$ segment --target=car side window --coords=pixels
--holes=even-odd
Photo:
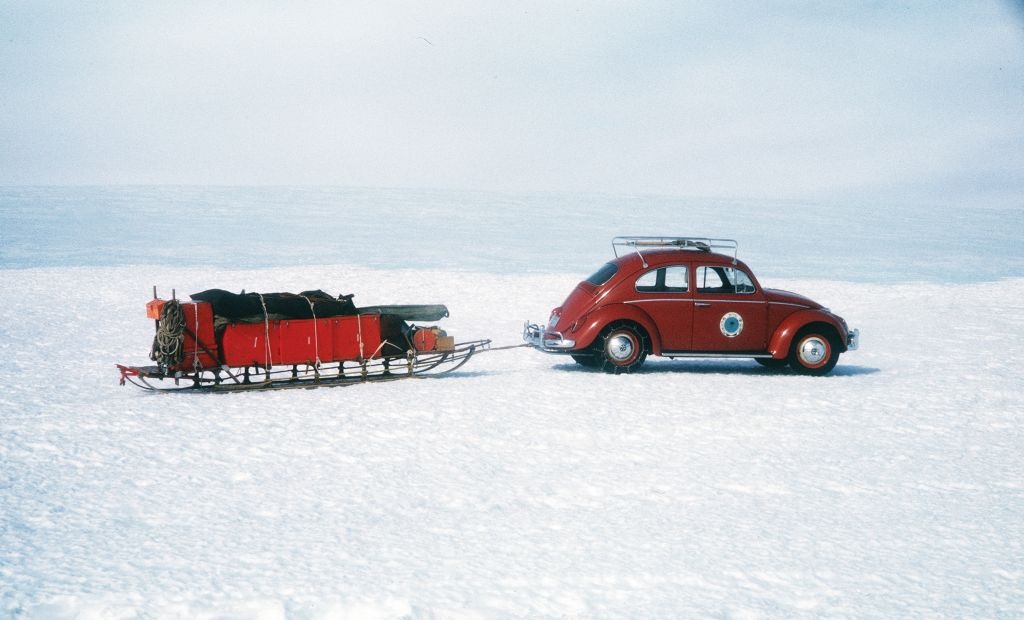
[[[741,270],[733,268],[725,268],[726,276],[732,283],[735,293],[742,294],[749,294],[755,291],[753,283],[748,274]]]
[[[741,270],[732,267],[710,266],[701,266],[696,269],[697,285],[697,290],[702,293],[735,294],[751,294],[756,290],[749,276]]]
[[[686,266],[672,266],[665,269],[665,290],[668,292],[686,292],[688,289],[688,274]]]
[[[616,274],[618,270],[618,266],[613,263],[607,263],[598,270],[585,281],[595,286],[599,286],[604,284]]]
[[[702,293],[721,292],[724,285],[723,281],[718,271],[714,267],[701,266],[696,269],[696,287],[698,291]]]
[[[636,280],[636,291],[641,292],[658,292],[658,287],[657,283],[659,270],[655,269],[645,273]]]
[[[637,292],[686,292],[688,288],[687,266],[671,266],[656,269],[646,272],[637,279],[635,286]]]

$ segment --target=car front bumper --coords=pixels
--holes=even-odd
[[[848,331],[847,338],[847,351],[851,351],[859,349],[860,339],[860,330],[856,328]]]
[[[538,325],[527,322],[524,326],[523,335],[523,341],[539,350],[552,353],[567,352],[573,349],[576,345],[575,340],[565,338],[561,332],[551,331],[544,328]]]

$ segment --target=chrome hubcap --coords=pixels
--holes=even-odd
[[[807,339],[802,342],[800,346],[799,353],[800,359],[805,363],[813,366],[821,363],[825,360],[828,350],[828,345],[820,338],[815,336]]]
[[[635,347],[634,341],[628,336],[621,333],[610,338],[605,346],[608,354],[614,361],[619,362],[627,361],[634,355]]]

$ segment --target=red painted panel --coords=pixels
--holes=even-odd
[[[268,362],[268,352],[273,363],[280,363],[280,334],[279,321],[270,321],[268,326],[263,323],[236,323],[228,325],[224,331],[221,343],[223,361],[230,366],[265,366]],[[267,334],[269,330],[269,352],[267,345]]]
[[[381,342],[381,330],[380,315],[361,315],[359,316],[345,316],[328,319],[332,324],[333,360],[356,360],[378,356]]]
[[[183,358],[179,368],[190,370],[194,368],[197,360],[201,368],[215,368],[219,365],[213,356],[218,353],[214,333],[212,305],[206,302],[180,303],[185,319],[185,330],[183,346]],[[193,334],[197,335],[199,341],[198,346]]]
[[[279,358],[273,361],[278,364],[312,364],[317,360],[325,363],[333,360],[332,319],[292,319],[280,321],[279,333],[280,337]]]

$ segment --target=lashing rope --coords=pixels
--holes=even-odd
[[[310,307],[314,324],[314,342],[315,364],[314,368],[318,370],[321,365],[321,361],[319,357],[318,344],[318,332],[317,319],[313,302],[306,296],[302,294],[302,297],[306,300]]]
[[[192,335],[194,340],[193,345],[193,369],[197,374],[201,368],[198,354],[200,345],[199,342],[199,304],[193,304],[195,321],[194,322],[194,329]]]
[[[388,340],[384,339],[375,351],[371,354],[370,358],[372,358],[376,357],[378,353],[380,353],[385,346],[389,344],[390,344]]]
[[[268,376],[272,365],[272,360],[269,330],[269,317],[267,308],[262,294],[257,293],[261,302],[264,315],[265,331],[265,345],[266,369]]]
[[[360,362],[365,362],[363,337],[361,323],[361,315],[356,314],[357,320],[358,336],[359,354],[359,358]]]

